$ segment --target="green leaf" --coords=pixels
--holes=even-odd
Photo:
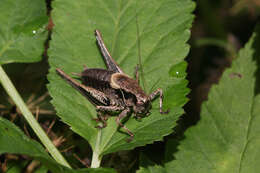
[[[0,19],[1,23],[0,30],[0,64],[3,64],[15,62],[34,62],[40,60],[43,52],[44,46],[44,42],[47,38],[47,34],[46,27],[48,20],[46,13],[46,5],[44,0],[17,0],[13,1],[7,0],[0,0]]]
[[[86,173],[113,173],[115,172],[111,169],[90,169],[74,170],[63,167],[65,166],[60,165],[52,159],[40,144],[24,135],[22,131],[19,129],[13,124],[7,120],[1,117],[0,118],[0,154],[6,153],[10,153],[27,155],[36,159],[40,161],[53,172],[56,173],[64,172],[69,173],[85,172]],[[12,171],[14,171],[18,169],[18,167],[12,169]]]
[[[190,36],[190,29],[193,18],[191,14],[194,8],[194,3],[189,0],[167,0],[163,1],[157,0],[134,0],[130,1],[120,0],[103,0],[95,1],[87,0],[78,2],[67,0],[55,0],[53,3],[53,11],[52,15],[55,26],[52,35],[52,39],[49,51],[50,72],[48,76],[50,83],[48,88],[53,99],[52,102],[62,120],[71,126],[72,130],[88,140],[94,151],[98,156],[117,151],[130,149],[160,140],[166,135],[170,134],[178,119],[183,112],[182,106],[187,102],[186,96],[189,91],[187,87],[187,82],[185,78],[186,65],[183,65],[184,59],[190,49],[186,43]],[[97,46],[94,34],[94,29],[98,29],[102,33],[104,41],[113,58],[116,60],[125,73],[133,76],[135,67],[139,62],[139,42],[140,48],[141,61],[143,69],[142,80],[148,93],[160,87],[164,92],[164,109],[171,108],[170,114],[165,115],[161,115],[158,110],[159,106],[159,99],[155,100],[153,104],[152,114],[149,117],[143,118],[140,123],[131,117],[125,124],[135,135],[133,141],[127,144],[126,139],[130,138],[127,134],[122,133],[123,129],[118,129],[115,120],[116,117],[111,117],[108,121],[108,126],[99,131],[96,127],[96,122],[91,119],[96,117],[96,112],[94,106],[85,98],[55,73],[57,67],[62,69],[69,75],[73,72],[78,73],[82,71],[84,63],[89,68],[105,68],[105,66]],[[178,68],[180,75],[176,76],[170,73],[170,68],[173,72],[175,68]]]
[[[258,25],[250,40],[240,52],[237,58],[232,63],[232,67],[225,71],[218,85],[213,86],[209,93],[208,100],[202,106],[201,119],[197,124],[186,131],[184,140],[180,142],[176,153],[170,152],[175,148],[172,140],[168,145],[167,157],[176,159],[165,164],[168,172],[183,173],[191,172],[208,173],[229,173],[233,172],[246,173],[252,173],[257,172],[260,168],[260,125],[260,106],[259,81],[259,70],[260,54],[259,50],[260,42],[260,25]]]

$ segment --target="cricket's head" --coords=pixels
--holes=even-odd
[[[137,100],[135,105],[133,106],[133,110],[137,117],[144,117],[149,115],[151,113],[149,112],[151,108],[151,102],[148,97],[138,97],[137,95]]]

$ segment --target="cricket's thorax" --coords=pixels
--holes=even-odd
[[[113,73],[111,77],[111,85],[113,88],[120,89],[124,90],[124,91],[132,94],[136,96],[136,99],[142,101],[144,104],[147,101],[148,97],[144,92],[137,82],[137,81],[124,74],[120,73]]]

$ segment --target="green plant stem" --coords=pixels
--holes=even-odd
[[[12,83],[7,75],[1,65],[0,66],[0,81],[8,94],[20,110],[23,115],[31,127],[52,156],[57,162],[65,166],[70,168],[70,166],[48,137],[41,127],[32,114],[24,102]]]
[[[91,166],[91,168],[96,168],[100,167],[101,159],[102,159],[100,155],[99,154],[99,150],[101,135],[101,128],[98,132],[96,142],[95,147],[93,151]]]

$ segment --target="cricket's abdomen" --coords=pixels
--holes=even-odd
[[[106,88],[110,86],[110,79],[112,74],[115,73],[115,72],[103,69],[100,69],[95,68],[91,69],[88,69],[84,70],[81,74],[82,82],[87,86],[88,86],[92,87],[101,91],[104,88]]]
[[[114,72],[109,70],[94,68],[92,69],[88,69],[84,70],[81,74],[82,83],[87,86],[91,87],[104,93],[106,96],[110,98],[110,103],[117,105],[121,105],[123,104],[122,97],[122,93],[118,90],[111,87],[110,84],[111,75],[116,72]]]

